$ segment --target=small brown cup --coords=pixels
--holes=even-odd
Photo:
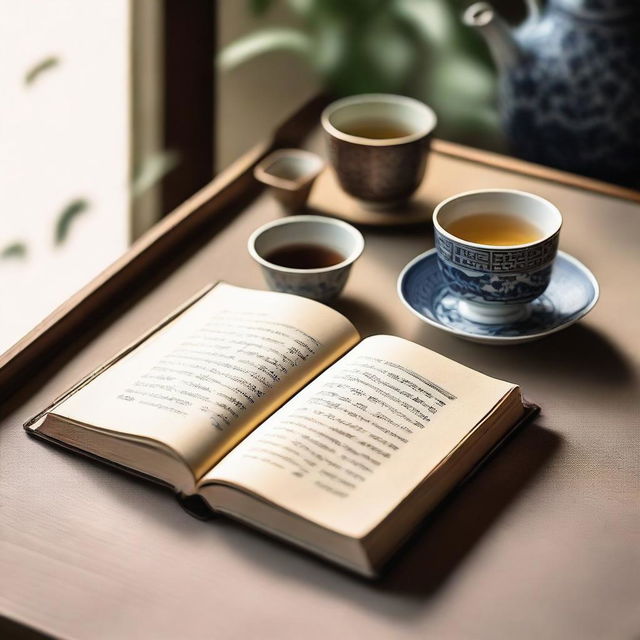
[[[305,150],[292,148],[293,149],[281,149],[270,154],[254,168],[254,177],[270,188],[273,195],[287,212],[294,213],[304,208],[313,184],[325,165],[321,157],[314,153]]]
[[[409,199],[417,189],[424,175],[432,133],[438,120],[432,109],[420,101],[403,96],[387,94],[362,94],[335,101],[323,111],[321,121],[328,138],[330,160],[342,188],[366,207],[376,209],[394,208]],[[393,138],[368,138],[348,133],[353,127],[370,121],[383,122],[406,131],[406,135]]]

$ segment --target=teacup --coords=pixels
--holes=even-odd
[[[301,149],[292,149],[281,149],[270,154],[257,165],[254,170],[254,177],[261,182],[269,187],[272,193],[286,211],[291,212],[298,211],[304,207],[314,182],[326,164],[321,157],[314,153]]]
[[[435,208],[433,216],[436,249],[441,270],[451,292],[460,298],[458,309],[462,316],[469,320],[487,324],[516,322],[527,318],[530,312],[528,303],[542,295],[550,281],[553,262],[557,253],[562,217],[558,209],[548,201],[536,195],[521,191],[504,189],[492,189],[466,192],[446,199]],[[540,232],[535,240],[525,244],[503,245],[481,244],[462,239],[448,231],[448,227],[467,216],[489,212],[506,215],[533,226]]]
[[[437,119],[432,109],[420,101],[408,97],[388,94],[362,94],[335,101],[322,112],[321,122],[328,138],[330,160],[342,188],[368,208],[393,208],[409,199],[419,186],[425,173],[427,154]]]
[[[272,290],[299,295],[321,301],[328,301],[337,296],[345,286],[353,263],[359,258],[364,248],[364,240],[362,234],[354,227],[346,222],[327,217],[312,215],[297,215],[267,223],[253,232],[248,241],[248,250],[251,256],[261,267],[268,285]],[[334,264],[312,268],[297,268],[275,263],[271,257],[288,248],[310,246],[338,256]]]

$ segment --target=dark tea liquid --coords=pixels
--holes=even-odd
[[[330,267],[344,261],[345,257],[338,252],[330,248],[318,245],[298,243],[284,246],[274,250],[264,256],[265,260],[273,264],[283,267],[301,269],[310,269]]]

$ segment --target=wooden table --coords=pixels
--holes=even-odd
[[[244,247],[253,228],[282,214],[269,196],[255,191],[248,168],[271,147],[293,142],[291,121],[270,144],[259,148],[163,222],[115,266],[68,303],[0,361],[3,396],[0,430],[0,615],[55,636],[74,638],[344,638],[532,638],[630,639],[640,632],[639,483],[639,274],[640,208],[632,193],[533,166],[440,143],[432,154],[425,190],[430,205],[460,190],[491,187],[519,188],[537,193],[557,204],[565,216],[560,247],[589,265],[601,284],[601,300],[593,312],[579,324],[539,342],[515,347],[491,347],[464,342],[423,324],[402,306],[395,293],[396,276],[408,260],[434,244],[430,226],[399,229],[365,229],[366,249],[336,307],[351,318],[363,334],[394,333],[420,343],[481,371],[521,383],[528,397],[543,405],[543,414],[511,440],[480,473],[431,517],[379,583],[368,583],[224,519],[206,523],[190,518],[164,490],[26,437],[21,424],[72,383],[143,332],[207,282],[220,279],[250,287],[265,287]],[[317,135],[306,144],[318,147]]]

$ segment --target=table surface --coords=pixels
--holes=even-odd
[[[243,247],[255,227],[282,214],[265,193],[144,297],[64,363],[23,402],[13,402],[0,425],[0,614],[58,637],[83,638],[368,638],[532,638],[631,639],[640,631],[639,484],[639,347],[638,244],[640,240],[640,208],[637,204],[433,153],[423,191],[426,207],[462,190],[492,187],[527,189],[553,201],[565,215],[560,247],[584,262],[600,280],[601,300],[586,320],[539,342],[506,348],[468,343],[423,324],[403,307],[394,292],[398,273],[410,259],[434,245],[430,227],[365,230],[366,249],[336,307],[350,318],[363,334],[388,333],[400,335],[486,373],[520,383],[527,396],[543,406],[543,414],[514,437],[474,478],[429,518],[379,583],[368,583],[230,521],[199,522],[185,513],[167,491],[27,437],[21,424],[71,384],[135,338],[209,281],[220,280],[261,289],[266,285]]]

